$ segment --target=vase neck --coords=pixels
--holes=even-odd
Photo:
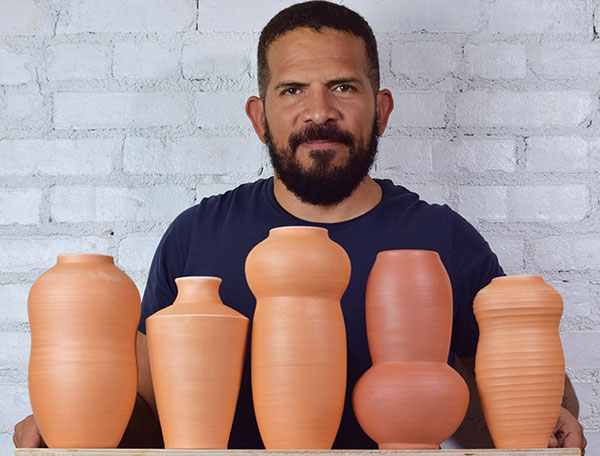
[[[208,302],[213,303],[216,301],[220,302],[219,292],[219,288],[222,280],[218,277],[204,276],[190,276],[188,277],[181,277],[175,279],[178,291],[177,297],[179,301],[189,302],[190,301],[194,301],[201,305]]]
[[[108,255],[92,254],[71,253],[69,254],[59,254],[57,258],[57,264],[78,263],[114,263],[113,257]]]

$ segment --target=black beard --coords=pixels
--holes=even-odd
[[[377,120],[375,120],[370,136],[368,144],[358,145],[353,135],[332,124],[319,125],[311,124],[303,132],[291,134],[288,140],[288,147],[284,149],[277,148],[274,144],[268,125],[265,119],[265,139],[275,173],[285,186],[302,201],[313,205],[326,207],[337,204],[351,195],[367,175],[374,162],[377,150],[378,139],[377,132]],[[305,169],[297,159],[296,153],[299,146],[304,141],[327,140],[344,144],[349,148],[348,160],[342,165],[336,166],[330,164],[335,156],[335,151],[330,149],[314,150],[309,153],[314,163],[309,169]]]

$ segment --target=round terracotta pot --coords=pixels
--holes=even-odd
[[[137,387],[136,334],[140,316],[140,298],[136,286],[127,275],[117,268],[110,256],[86,254],[67,254],[58,256],[57,264],[38,278],[29,292],[28,309],[32,345],[29,366],[29,392],[32,408],[42,436],[50,448],[113,448],[117,446],[126,428],[135,402]]]
[[[156,402],[166,448],[191,449],[226,449],[237,403],[241,379],[249,319],[223,304],[218,293],[221,279],[216,277],[184,277],[175,279],[178,292],[175,302],[146,319],[149,355]]]
[[[465,415],[469,399],[468,387],[460,375],[447,365],[452,325],[452,292],[449,278],[437,252],[420,250],[392,250],[379,253],[369,276],[366,291],[366,315],[367,335],[373,366],[358,380],[353,392],[353,406],[357,420],[367,435],[377,442],[380,449],[434,449],[455,432]]]
[[[344,405],[346,382],[346,343],[345,326],[340,304],[340,300],[348,284],[350,275],[350,261],[343,248],[331,240],[326,229],[313,227],[285,227],[272,229],[267,239],[260,243],[249,253],[246,263],[246,275],[248,283],[257,300],[253,322],[251,356],[252,389],[256,416],[263,443],[267,449],[330,449],[338,431]]]
[[[474,311],[480,331],[476,357],[476,381],[485,418],[496,448],[546,448],[558,417],[563,395],[565,376],[565,364],[559,332],[559,326],[563,305],[560,295],[539,276],[513,276],[496,278],[478,293],[474,301]]]

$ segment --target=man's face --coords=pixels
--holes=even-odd
[[[350,195],[367,174],[376,154],[378,128],[375,110],[375,95],[369,80],[364,42],[354,35],[326,28],[319,32],[303,27],[287,33],[272,43],[267,53],[270,72],[270,78],[264,102],[264,135],[276,174],[286,187],[302,200],[311,204],[326,206],[338,203]]]

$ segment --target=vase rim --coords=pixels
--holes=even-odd
[[[82,262],[91,263],[114,263],[114,259],[113,256],[101,254],[87,253],[65,253],[57,255],[57,263],[84,263]]]
[[[161,318],[184,317],[205,317],[228,318],[233,318],[237,319],[248,320],[248,318],[241,314],[239,315],[229,315],[209,313],[204,313],[200,314],[196,313],[185,313],[169,314],[163,315],[156,313],[146,319],[157,317],[155,318]]]
[[[182,282],[216,282],[221,283],[222,281],[223,280],[219,277],[215,276],[183,276],[175,278],[175,283]]]
[[[328,230],[326,228],[314,226],[293,225],[289,226],[283,226],[269,229],[269,233],[276,233],[288,231],[304,231],[323,232],[328,233]]]
[[[513,275],[501,276],[493,278],[492,281],[496,281],[500,282],[508,280],[514,281],[539,280],[544,280],[542,276],[535,274],[523,274],[521,275]]]
[[[385,256],[401,254],[424,255],[434,255],[439,257],[439,253],[437,251],[424,249],[392,249],[388,250],[384,250],[377,253],[377,256]]]

